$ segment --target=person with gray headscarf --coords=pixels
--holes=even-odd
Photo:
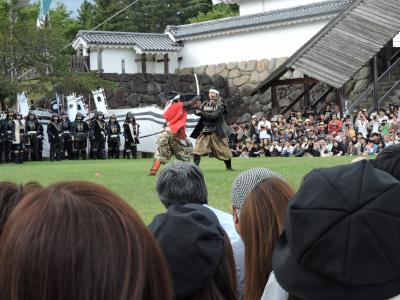
[[[208,192],[203,175],[198,166],[194,164],[177,162],[168,166],[161,171],[156,184],[157,195],[164,206],[167,208],[173,205],[184,205],[190,203],[196,203],[207,207],[215,213],[221,225],[227,234],[231,242],[235,259],[238,283],[239,295],[239,299],[242,299],[242,292],[244,281],[244,245],[238,233],[236,232],[231,215],[208,205]]]
[[[233,215],[235,227],[242,239],[245,247],[245,257],[244,255],[245,268],[244,299],[260,299],[262,295],[269,277],[272,271],[272,250],[279,236],[283,232],[284,226],[284,213],[288,202],[293,193],[293,191],[280,174],[271,170],[264,168],[254,168],[241,173],[235,180],[232,186],[231,198]]]

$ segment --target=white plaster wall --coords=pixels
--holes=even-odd
[[[328,20],[308,23],[282,27],[278,27],[273,29],[239,33],[229,35],[219,36],[213,38],[194,40],[188,40],[184,42],[184,47],[179,55],[183,57],[180,68],[222,63],[227,63],[233,61],[244,61],[276,58],[283,57],[289,57],[302,46],[323,27],[327,24]]]
[[[125,59],[125,72],[130,74],[138,72],[138,64],[135,60],[137,55],[133,49],[115,48],[104,48],[102,55],[103,72],[106,73],[118,73],[118,74],[122,73],[122,65],[121,63],[122,59]],[[97,64],[97,57],[96,59],[96,66]],[[96,68],[97,70],[97,65]]]
[[[396,47],[400,47],[400,32],[393,40],[393,46]]]
[[[240,8],[240,15],[246,15],[264,12],[274,10],[287,8],[310,4],[319,2],[328,1],[330,0],[243,0],[239,2]]]
[[[90,70],[93,71],[97,71],[97,51],[93,50],[91,50],[90,53]]]

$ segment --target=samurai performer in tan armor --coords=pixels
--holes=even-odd
[[[195,98],[186,102],[180,102],[180,95],[171,94],[164,110],[163,116],[167,121],[164,132],[159,137],[156,142],[158,146],[157,150],[154,156],[154,162],[149,174],[150,175],[155,176],[162,163],[166,164],[171,158],[173,154],[178,160],[189,162],[190,160],[190,155],[189,150],[191,145],[190,141],[186,138],[186,131],[187,111],[200,102],[199,99]]]
[[[200,164],[200,157],[211,153],[218,159],[224,161],[227,170],[232,170],[231,161],[232,154],[229,148],[227,138],[229,128],[225,122],[224,117],[226,113],[226,107],[219,96],[219,92],[214,89],[209,89],[209,100],[202,103],[200,107],[196,109],[196,115],[200,116],[200,119],[191,136],[191,137],[196,139],[196,143],[193,152],[194,163],[198,165]]]

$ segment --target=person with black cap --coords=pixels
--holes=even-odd
[[[271,300],[286,299],[271,296],[281,287],[290,294],[291,299],[314,300],[382,300],[400,295],[400,258],[398,250],[400,246],[400,204],[398,197],[400,190],[400,182],[389,174],[372,166],[366,159],[353,164],[325,169],[317,169],[308,174],[299,190],[291,200],[286,212],[285,231],[278,241],[273,254],[273,266],[274,274],[267,285],[262,299]]]
[[[201,156],[207,155],[211,152],[217,159],[224,161],[227,170],[232,170],[231,160],[232,154],[229,148],[227,137],[229,128],[225,122],[224,117],[226,113],[226,106],[223,102],[217,90],[213,88],[209,90],[209,99],[196,108],[196,115],[200,116],[200,120],[190,136],[197,140],[193,152],[193,159],[196,165],[200,165]]]
[[[173,163],[162,170],[158,178],[156,185],[157,194],[161,202],[167,209],[173,205],[184,205],[190,203],[200,204],[210,209],[217,217],[219,222],[229,238],[233,251],[235,262],[238,287],[238,291],[239,299],[242,299],[244,283],[244,245],[242,240],[235,228],[232,215],[215,208],[208,204],[208,192],[202,172],[195,164],[177,162],[179,163]]]
[[[209,209],[199,204],[186,204],[184,205],[173,205],[169,207],[166,213],[157,215],[149,226],[150,230],[154,235],[168,263],[171,272],[176,300],[206,299],[233,300],[237,299],[236,279],[232,249],[230,243],[215,214]]]

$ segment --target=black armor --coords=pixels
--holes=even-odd
[[[92,153],[91,155],[93,159],[105,159],[105,153],[106,131],[106,125],[104,120],[104,116],[102,112],[97,112],[95,116],[95,119],[92,124],[92,132],[91,149]]]
[[[120,154],[119,145],[120,147],[120,137],[121,129],[119,124],[115,115],[110,116],[110,120],[107,125],[108,150],[108,158],[114,158],[118,159]]]
[[[6,139],[5,137],[4,124],[2,120],[0,120],[0,163],[2,163],[3,159],[3,153],[5,146]]]
[[[4,143],[5,162],[9,162],[11,161],[13,157],[12,150],[12,144],[13,146],[12,139],[13,141],[12,134],[12,128],[14,124],[14,112],[10,110],[7,114],[7,118],[3,121],[3,130],[5,142]]]
[[[68,118],[68,116],[64,114],[61,121],[62,122],[63,136],[63,143],[62,156],[63,160],[65,157],[65,152],[67,152],[68,158],[68,159],[72,159],[74,158],[73,147],[73,125]]]
[[[75,122],[73,124],[74,149],[74,157],[78,160],[80,156],[84,161],[86,159],[87,155],[87,140],[88,136],[89,128],[88,124],[84,121],[83,120],[82,114],[78,113],[76,116]]]
[[[123,126],[124,130],[124,137],[125,141],[124,150],[123,154],[124,158],[130,159],[132,154],[132,158],[136,159],[137,157],[137,144],[139,144],[139,124],[137,124],[135,118],[131,112],[127,112],[126,118],[125,122]]]
[[[62,157],[63,147],[63,128],[62,123],[59,119],[59,118],[57,114],[53,114],[51,121],[48,126],[47,128],[47,132],[49,140],[50,146],[50,160],[53,161],[56,159],[60,161]]]
[[[28,138],[28,145],[27,149],[28,151],[28,155],[32,161],[42,161],[43,141],[43,127],[36,118],[35,113],[30,112],[27,117],[25,125]]]

